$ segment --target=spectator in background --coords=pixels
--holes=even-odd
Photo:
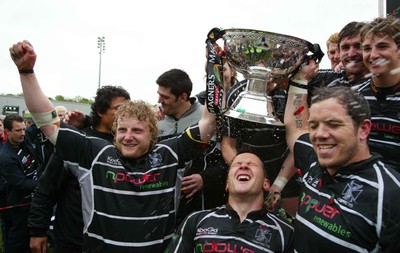
[[[0,176],[0,208],[6,206],[6,193],[7,195],[6,186],[6,180],[3,178],[5,177]],[[4,117],[6,116],[2,115],[0,116],[4,116],[0,118],[0,152],[7,139],[7,136],[4,130],[4,126],[3,121]],[[5,223],[2,221],[1,216],[1,211],[0,214],[0,223],[2,235],[2,245],[4,249],[4,242],[6,238],[6,233],[7,233],[5,229]]]
[[[177,186],[182,184],[182,192],[180,196],[177,217],[177,225],[191,212],[215,207],[225,202],[224,199],[224,189],[222,185],[226,180],[226,168],[218,157],[222,157],[220,151],[216,147],[215,140],[206,145],[202,145],[202,149],[191,162],[186,165],[185,171],[181,171],[182,175],[177,178]],[[159,99],[158,100],[164,118],[158,121],[159,136],[159,140],[161,140],[179,135],[187,128],[198,123],[201,117],[204,106],[199,103],[195,97],[191,97],[192,87],[192,83],[187,73],[182,70],[176,69],[172,69],[161,74],[156,81],[158,88]]]
[[[327,54],[329,61],[330,59],[331,69],[334,70],[336,72],[340,72],[340,71],[342,68],[343,67],[340,61],[339,52],[339,33],[333,33],[328,39],[326,43],[327,49]]]
[[[249,153],[238,153],[232,162],[229,169],[226,185],[226,189],[229,194],[228,204],[211,210],[201,211],[190,214],[181,224],[171,242],[166,252],[178,252],[182,253],[203,252],[293,252],[293,228],[288,224],[272,213],[269,213],[264,205],[264,200],[270,185],[263,163],[255,154]]]
[[[68,112],[67,108],[65,106],[59,105],[57,106],[55,106],[55,110],[57,114],[61,121],[63,121],[65,117],[65,116]]]
[[[2,221],[4,222],[5,232],[3,235],[4,245],[3,252],[8,253],[20,252],[25,253],[29,253],[29,234],[27,222],[31,199],[33,193],[37,184],[35,149],[29,139],[25,138],[25,125],[24,120],[19,114],[11,114],[4,118],[4,127],[8,137],[6,142],[0,152],[0,176],[6,180],[7,193],[6,196],[6,206],[2,208]]]
[[[4,128],[3,119],[0,119],[0,151],[1,149],[1,148],[4,144],[5,143],[7,138],[7,134],[5,133]]]

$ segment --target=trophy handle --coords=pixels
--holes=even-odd
[[[219,28],[214,28],[210,30],[207,36],[206,42],[207,46],[207,53],[206,78],[207,82],[206,87],[206,95],[207,93],[206,101],[206,105],[209,112],[214,114],[218,116],[222,114],[223,110],[222,106],[223,92],[223,63],[221,59],[223,55],[223,49],[217,52],[214,45],[218,39],[222,37],[223,33]]]
[[[319,44],[315,43],[315,45],[314,43],[310,49],[309,49],[312,54],[310,55],[305,55],[301,63],[293,70],[289,76],[289,78],[290,78],[296,75],[297,72],[303,67],[308,64],[309,60],[315,60],[317,64],[320,62],[324,55],[323,51],[321,49]]]

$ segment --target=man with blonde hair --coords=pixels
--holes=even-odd
[[[161,252],[172,237],[174,230],[177,201],[175,197],[179,195],[176,185],[178,170],[183,170],[186,162],[191,160],[200,147],[199,143],[208,142],[215,131],[215,116],[204,110],[203,115],[198,124],[189,128],[180,135],[157,143],[158,132],[156,119],[152,106],[142,101],[128,101],[119,107],[115,115],[113,130],[115,136],[113,145],[102,139],[87,136],[76,130],[60,123],[53,106],[41,89],[33,69],[36,61],[36,54],[31,44],[27,41],[15,43],[10,49],[10,54],[19,71],[26,104],[36,124],[56,147],[57,153],[64,161],[65,166],[79,179],[82,195],[82,209],[84,225],[84,252]]]

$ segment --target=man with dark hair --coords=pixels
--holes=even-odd
[[[229,194],[227,205],[210,210],[201,211],[190,214],[181,224],[174,236],[166,252],[178,252],[182,253],[203,252],[293,252],[293,228],[279,217],[272,213],[268,212],[264,204],[264,200],[270,185],[264,165],[257,155],[245,152],[237,154],[230,165],[226,187]]]
[[[187,127],[197,123],[201,117],[202,113],[203,107],[197,100],[195,97],[191,97],[192,87],[192,83],[187,73],[179,69],[172,69],[161,74],[156,81],[158,88],[157,92],[159,96],[158,100],[162,114],[165,115],[163,119],[158,122],[159,132],[159,138],[164,139],[179,134],[187,128]]]
[[[31,203],[31,196],[37,184],[37,178],[36,171],[37,165],[35,161],[35,151],[30,141],[25,136],[25,125],[24,120],[19,114],[12,114],[5,117],[4,122],[4,127],[8,137],[0,153],[0,176],[6,180],[7,193],[6,194],[6,206],[2,208],[2,218],[5,228],[5,234],[3,234],[4,247],[3,251],[7,253],[16,252],[29,253],[29,231],[27,227],[27,223],[30,201]]]
[[[367,80],[368,69],[365,66],[363,62],[361,47],[361,41],[360,32],[365,23],[361,22],[350,22],[340,31],[338,36],[339,42],[339,57],[344,69],[343,69],[338,73],[330,69],[323,69],[318,71],[318,75],[314,72],[309,73],[305,80],[310,81],[308,85],[308,90],[310,91],[309,100],[312,96],[312,92],[315,87],[332,86],[338,85],[351,86],[360,85]]]
[[[221,163],[222,157],[220,150],[216,148],[216,143],[214,139],[207,145],[202,145],[203,149],[191,162],[187,164],[185,171],[180,171],[181,175],[177,179],[177,186],[182,185],[182,193],[179,199],[179,206],[177,216],[177,224],[179,224],[190,212],[212,208],[220,205],[225,202],[223,184],[226,178],[226,168],[225,164]],[[160,75],[156,81],[158,88],[159,100],[160,108],[164,118],[158,121],[159,139],[161,140],[181,134],[187,128],[198,123],[201,118],[204,108],[195,97],[191,97],[192,87],[192,82],[188,74],[182,70],[178,69],[172,69]]]
[[[97,132],[111,134],[111,127],[114,120],[114,116],[116,111],[121,104],[130,99],[130,95],[123,87],[119,86],[103,86],[99,89],[97,91],[95,99],[91,106],[90,119],[90,126],[88,130],[84,130],[87,134],[99,137],[94,134],[92,130]],[[104,139],[111,141],[113,140],[112,136]]]
[[[31,239],[30,246],[33,253],[41,253],[47,246],[48,239],[46,234],[51,223],[51,219],[53,212],[53,208],[56,204],[56,209],[54,227],[54,240],[56,253],[74,253],[82,252],[82,242],[83,228],[81,198],[81,192],[78,181],[74,175],[68,169],[64,168],[63,160],[56,154],[51,158],[47,167],[40,180],[32,202],[28,226],[30,229]],[[129,94],[124,88],[117,86],[104,86],[97,90],[97,94],[91,108],[91,115],[89,121],[93,124],[82,130],[89,136],[97,137],[113,143],[112,126],[117,109],[130,98]]]
[[[400,174],[383,163],[380,155],[372,155],[369,150],[368,143],[368,137],[371,130],[371,116],[368,103],[362,95],[348,87],[339,86],[335,87],[322,87],[316,90],[309,109],[307,102],[307,89],[291,81],[285,115],[285,122],[288,145],[293,153],[296,167],[301,171],[301,195],[296,217],[295,230],[295,252],[400,252],[400,245],[396,239],[400,233],[400,206],[397,199],[400,193]],[[312,60],[311,65],[316,65]]]

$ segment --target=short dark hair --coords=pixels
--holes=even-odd
[[[19,122],[24,122],[24,121],[23,117],[18,114],[10,114],[5,117],[4,120],[3,125],[4,123],[4,128],[10,131],[12,131],[13,123],[14,121]]]
[[[347,25],[343,27],[341,31],[339,33],[339,46],[341,42],[345,37],[349,37],[351,38],[355,36],[359,35],[362,28],[365,24],[365,22],[356,22],[354,21],[347,24]]]
[[[168,71],[167,71],[160,75],[156,81],[157,84],[162,87],[169,88],[170,88],[170,92],[176,97],[178,97],[184,93],[188,95],[187,99],[189,100],[192,91],[192,87],[193,85],[191,80],[189,76],[185,71],[178,69],[172,69]]]
[[[100,123],[101,119],[98,114],[100,113],[104,113],[109,109],[111,102],[114,98],[121,97],[123,97],[128,100],[130,99],[130,95],[129,94],[123,87],[119,86],[114,86],[108,85],[110,86],[104,86],[98,89],[96,95],[95,99],[92,105],[91,106],[91,112],[90,114],[92,126],[96,126]]]
[[[370,108],[368,103],[362,94],[357,91],[353,90],[349,87],[341,86],[335,86],[331,87],[324,87],[316,88],[314,95],[311,99],[311,106],[315,103],[329,99],[334,98],[338,100],[346,109],[348,114],[352,119],[355,127],[359,127],[364,120],[371,118]]]

